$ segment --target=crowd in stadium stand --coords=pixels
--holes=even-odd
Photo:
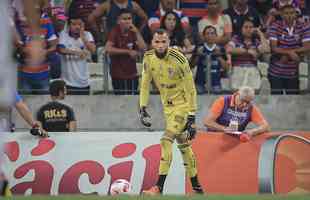
[[[40,36],[45,42],[44,63],[31,63],[28,58],[27,51],[27,44],[32,37],[23,10],[22,0],[11,0],[12,28],[16,30],[14,36],[15,49],[14,54],[18,63],[18,88],[22,93],[39,94],[48,94],[49,80],[61,78],[66,81],[69,94],[90,94],[90,78],[87,62],[103,62],[98,59],[97,50],[100,46],[105,48],[104,52],[110,67],[110,74],[115,94],[137,94],[139,82],[139,76],[136,63],[140,63],[144,52],[152,48],[150,44],[152,33],[159,28],[166,29],[170,37],[171,45],[185,54],[189,58],[194,74],[198,94],[206,93],[209,88],[214,94],[222,91],[225,79],[229,78],[231,82],[231,89],[236,89],[243,85],[247,85],[259,90],[261,83],[261,73],[258,67],[258,59],[268,64],[268,78],[273,94],[299,94],[299,65],[310,50],[310,2],[306,0],[229,0],[225,1],[217,0],[69,0],[37,0],[37,8],[41,14],[41,24],[42,32]],[[222,7],[222,2],[227,2],[227,10]]]

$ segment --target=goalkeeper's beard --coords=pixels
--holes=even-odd
[[[155,51],[155,55],[160,59],[163,59],[166,55],[168,50],[166,49],[165,51],[161,53],[162,52]]]

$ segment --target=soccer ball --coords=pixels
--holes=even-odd
[[[111,186],[110,191],[110,195],[112,195],[112,196],[126,193],[130,192],[131,188],[131,185],[127,180],[123,179],[118,179],[114,181]]]

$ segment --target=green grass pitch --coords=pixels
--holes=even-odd
[[[151,200],[189,200],[187,199],[196,200],[251,200],[310,200],[310,192],[309,194],[299,195],[234,195],[211,195],[203,196],[199,195],[193,196],[180,196],[166,195],[153,197],[145,196],[113,196],[115,197],[107,196],[80,196],[76,195],[60,196],[27,196],[29,197],[21,196],[15,196],[7,199],[22,200],[146,200],[144,199]]]

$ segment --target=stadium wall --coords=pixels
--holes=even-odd
[[[73,106],[76,113],[76,117],[78,121],[78,130],[95,131],[146,131],[140,124],[138,117],[138,96],[125,96],[103,95],[93,95],[91,96],[67,96],[65,102]],[[310,95],[296,96],[257,96],[255,102],[261,109],[266,118],[269,122],[271,124],[272,130],[310,130]],[[163,130],[164,126],[162,111],[162,109],[158,95],[151,95],[149,110],[152,117],[153,129],[156,130]],[[198,96],[198,107],[197,122],[199,127],[203,128],[202,122],[203,118],[207,113],[210,106],[218,96],[210,95]],[[40,106],[49,100],[49,96],[33,96],[29,95],[23,97],[34,113],[35,113]],[[26,128],[27,126],[14,110],[13,117],[13,121],[15,121],[17,130]]]
[[[64,133],[53,133],[49,139],[39,139],[26,132],[13,134],[7,134],[6,140],[6,155],[3,160],[5,173],[9,180],[11,189],[14,194],[48,194],[52,195],[63,194],[73,194],[77,193],[107,195],[111,182],[120,178],[127,180],[132,184],[132,194],[139,194],[143,189],[147,189],[156,183],[160,158],[160,147],[158,143],[162,132],[110,132],[76,133],[72,134]],[[305,193],[310,191],[309,163],[310,145],[310,134],[305,132],[280,132],[266,133],[258,136],[246,143],[241,143],[237,137],[221,133],[201,132],[193,142],[192,146],[197,159],[198,175],[204,190],[211,194],[246,194],[269,193],[285,194],[290,193]],[[191,192],[190,182],[185,179],[185,175],[182,158],[175,144],[174,144],[172,166],[166,184],[164,194],[182,194]]]

